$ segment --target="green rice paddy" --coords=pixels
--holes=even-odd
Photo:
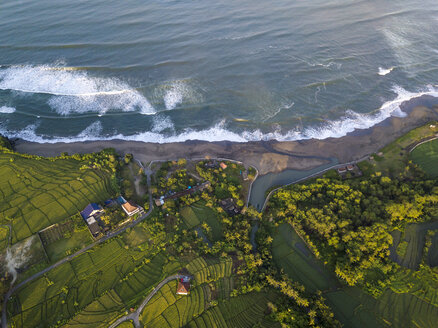
[[[411,152],[410,157],[414,163],[418,165],[422,169],[426,172],[427,175],[434,178],[438,177],[438,138],[429,142],[424,143],[416,148]]]
[[[28,158],[20,154],[0,153],[0,196],[2,200],[0,204],[0,223],[6,223],[12,225],[12,243],[19,241],[51,225],[62,221],[81,210],[89,203],[102,201],[109,197],[113,192],[110,186],[110,176],[102,171],[89,169],[85,170],[79,170],[83,163],[73,159],[60,159],[56,160]]]
[[[186,207],[181,210],[181,214],[185,224],[188,229],[192,229],[200,225],[205,222],[211,229],[213,240],[214,242],[223,238],[222,228],[220,223],[216,215],[213,210],[206,206],[203,200],[195,203],[188,207]]]
[[[165,277],[176,272],[181,266],[178,261],[169,261],[168,257],[159,251],[158,245],[160,241],[146,242],[142,250],[128,246],[123,242],[124,236],[110,240],[102,244],[64,264],[49,271],[46,275],[31,282],[16,292],[8,304],[9,320],[15,327],[49,327],[61,322],[70,327],[106,327],[121,313],[138,304],[152,289],[155,285]]]
[[[308,290],[313,291],[320,289],[334,313],[336,318],[346,327],[370,328],[375,327],[434,327],[438,316],[438,282],[428,278],[422,280],[415,271],[400,269],[391,286],[377,299],[363,292],[357,287],[347,287],[342,285],[331,272],[312,256],[308,250],[303,251],[300,238],[290,225],[284,224],[279,227],[278,232],[273,241],[273,258],[278,267],[283,269],[288,276],[304,285]],[[427,230],[434,229],[437,221],[428,223],[408,226],[405,236],[409,236],[404,259],[407,265],[417,266],[423,255],[424,237]]]
[[[1,226],[0,224],[0,252],[1,252],[8,247],[9,239],[9,227],[7,226]]]
[[[193,278],[189,295],[185,296],[176,295],[177,281],[172,281],[161,288],[144,309],[140,317],[142,324],[146,327],[240,327],[279,327],[279,324],[272,321],[266,316],[267,302],[275,300],[275,292],[252,293],[235,297],[230,297],[231,292],[234,288],[236,283],[232,274],[232,263],[231,259],[219,260],[207,260],[203,258],[196,258],[186,266]]]

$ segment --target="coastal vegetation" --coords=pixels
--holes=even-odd
[[[438,315],[438,182],[414,154],[430,141],[412,149],[435,132],[429,125],[413,131],[357,165],[363,174],[346,179],[333,170],[320,177],[279,189],[272,194],[263,213],[245,205],[251,172],[238,163],[207,160],[194,162],[183,160],[156,163],[150,166],[153,170],[151,192],[157,205],[146,219],[51,270],[17,290],[8,302],[8,318],[14,327],[107,327],[125,315],[127,320],[117,327],[132,327],[131,314],[137,314],[141,325],[155,327],[401,327],[409,326],[433,327]],[[17,283],[46,266],[90,244],[93,240],[79,215],[74,213],[38,233],[41,257],[18,275]],[[34,161],[61,164],[72,161],[80,161],[79,173],[98,173],[107,180],[109,194],[120,193],[126,197],[140,197],[135,177],[140,169],[129,156],[121,158],[109,150],[103,153],[79,157],[64,155],[57,159],[29,158]],[[167,280],[156,290],[159,283],[176,274],[190,277],[189,295],[177,295],[177,279]],[[0,240],[7,248],[8,224],[0,226]],[[144,308],[135,310],[149,294],[150,298]],[[9,149],[4,148],[4,154],[20,156]],[[92,163],[103,161],[100,167]]]

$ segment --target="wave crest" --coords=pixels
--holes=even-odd
[[[48,103],[59,115],[68,115],[74,113],[95,112],[104,113],[110,110],[138,111],[144,114],[153,114],[155,110],[146,98],[146,97],[123,81],[115,78],[102,78],[90,76],[86,71],[74,70],[69,69],[65,71],[62,67],[45,65],[39,66],[13,66],[0,70],[0,89],[26,93],[43,94],[51,95]]]

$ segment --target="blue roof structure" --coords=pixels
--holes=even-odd
[[[119,196],[117,199],[117,202],[121,205],[122,205],[127,202],[124,198],[123,196]]]
[[[96,203],[89,203],[86,208],[80,213],[84,220],[85,220],[90,216],[92,212],[97,210],[101,210],[101,207]]]

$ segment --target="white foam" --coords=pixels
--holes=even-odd
[[[438,97],[438,88],[431,86],[419,92],[410,92],[396,85],[392,90],[398,95],[395,99],[386,102],[372,114],[360,114],[348,109],[345,116],[335,121],[327,122],[320,126],[307,128],[303,130],[292,130],[284,133],[279,126],[274,132],[264,133],[259,130],[236,132],[229,131],[224,120],[207,129],[198,131],[186,128],[182,133],[176,134],[172,123],[169,118],[161,116],[155,121],[152,131],[144,132],[133,135],[102,135],[102,127],[99,122],[95,122],[75,137],[53,137],[35,134],[36,125],[30,125],[23,130],[15,133],[7,131],[4,127],[0,126],[0,134],[41,143],[72,142],[98,140],[110,140],[117,139],[160,143],[181,142],[189,140],[225,141],[243,142],[275,139],[281,141],[287,141],[309,139],[324,139],[332,137],[337,138],[359,129],[367,129],[392,116],[407,116],[399,107],[403,102],[426,95]],[[162,134],[166,130],[171,130],[174,134]]]
[[[1,106],[0,109],[0,113],[6,114],[10,114],[15,112],[16,110],[15,108],[7,106]]]
[[[14,91],[24,93],[32,93],[47,94],[52,96],[47,103],[58,113],[62,115],[68,115],[72,113],[97,112],[101,114],[113,109],[128,111],[139,111],[143,114],[153,114],[155,111],[145,96],[121,80],[113,78],[106,78],[92,77],[85,71],[76,70],[55,66],[12,66],[8,68],[0,70],[0,89]]]
[[[157,133],[161,132],[165,130],[173,130],[174,132],[174,125],[170,118],[171,117],[166,117],[162,115],[155,115],[153,119],[153,125],[152,132]]]
[[[380,76],[384,76],[392,72],[394,68],[395,67],[388,68],[390,69],[384,69],[386,68],[379,67],[379,69],[378,73]]]
[[[80,133],[78,135],[79,138],[99,138],[100,135],[102,135],[103,127],[100,121],[96,121],[90,125]]]
[[[176,107],[184,102],[195,103],[199,101],[201,97],[190,85],[189,81],[185,80],[178,80],[170,83],[170,85],[163,85],[158,89],[162,88],[164,92],[163,99],[166,110],[172,110],[176,108]]]

